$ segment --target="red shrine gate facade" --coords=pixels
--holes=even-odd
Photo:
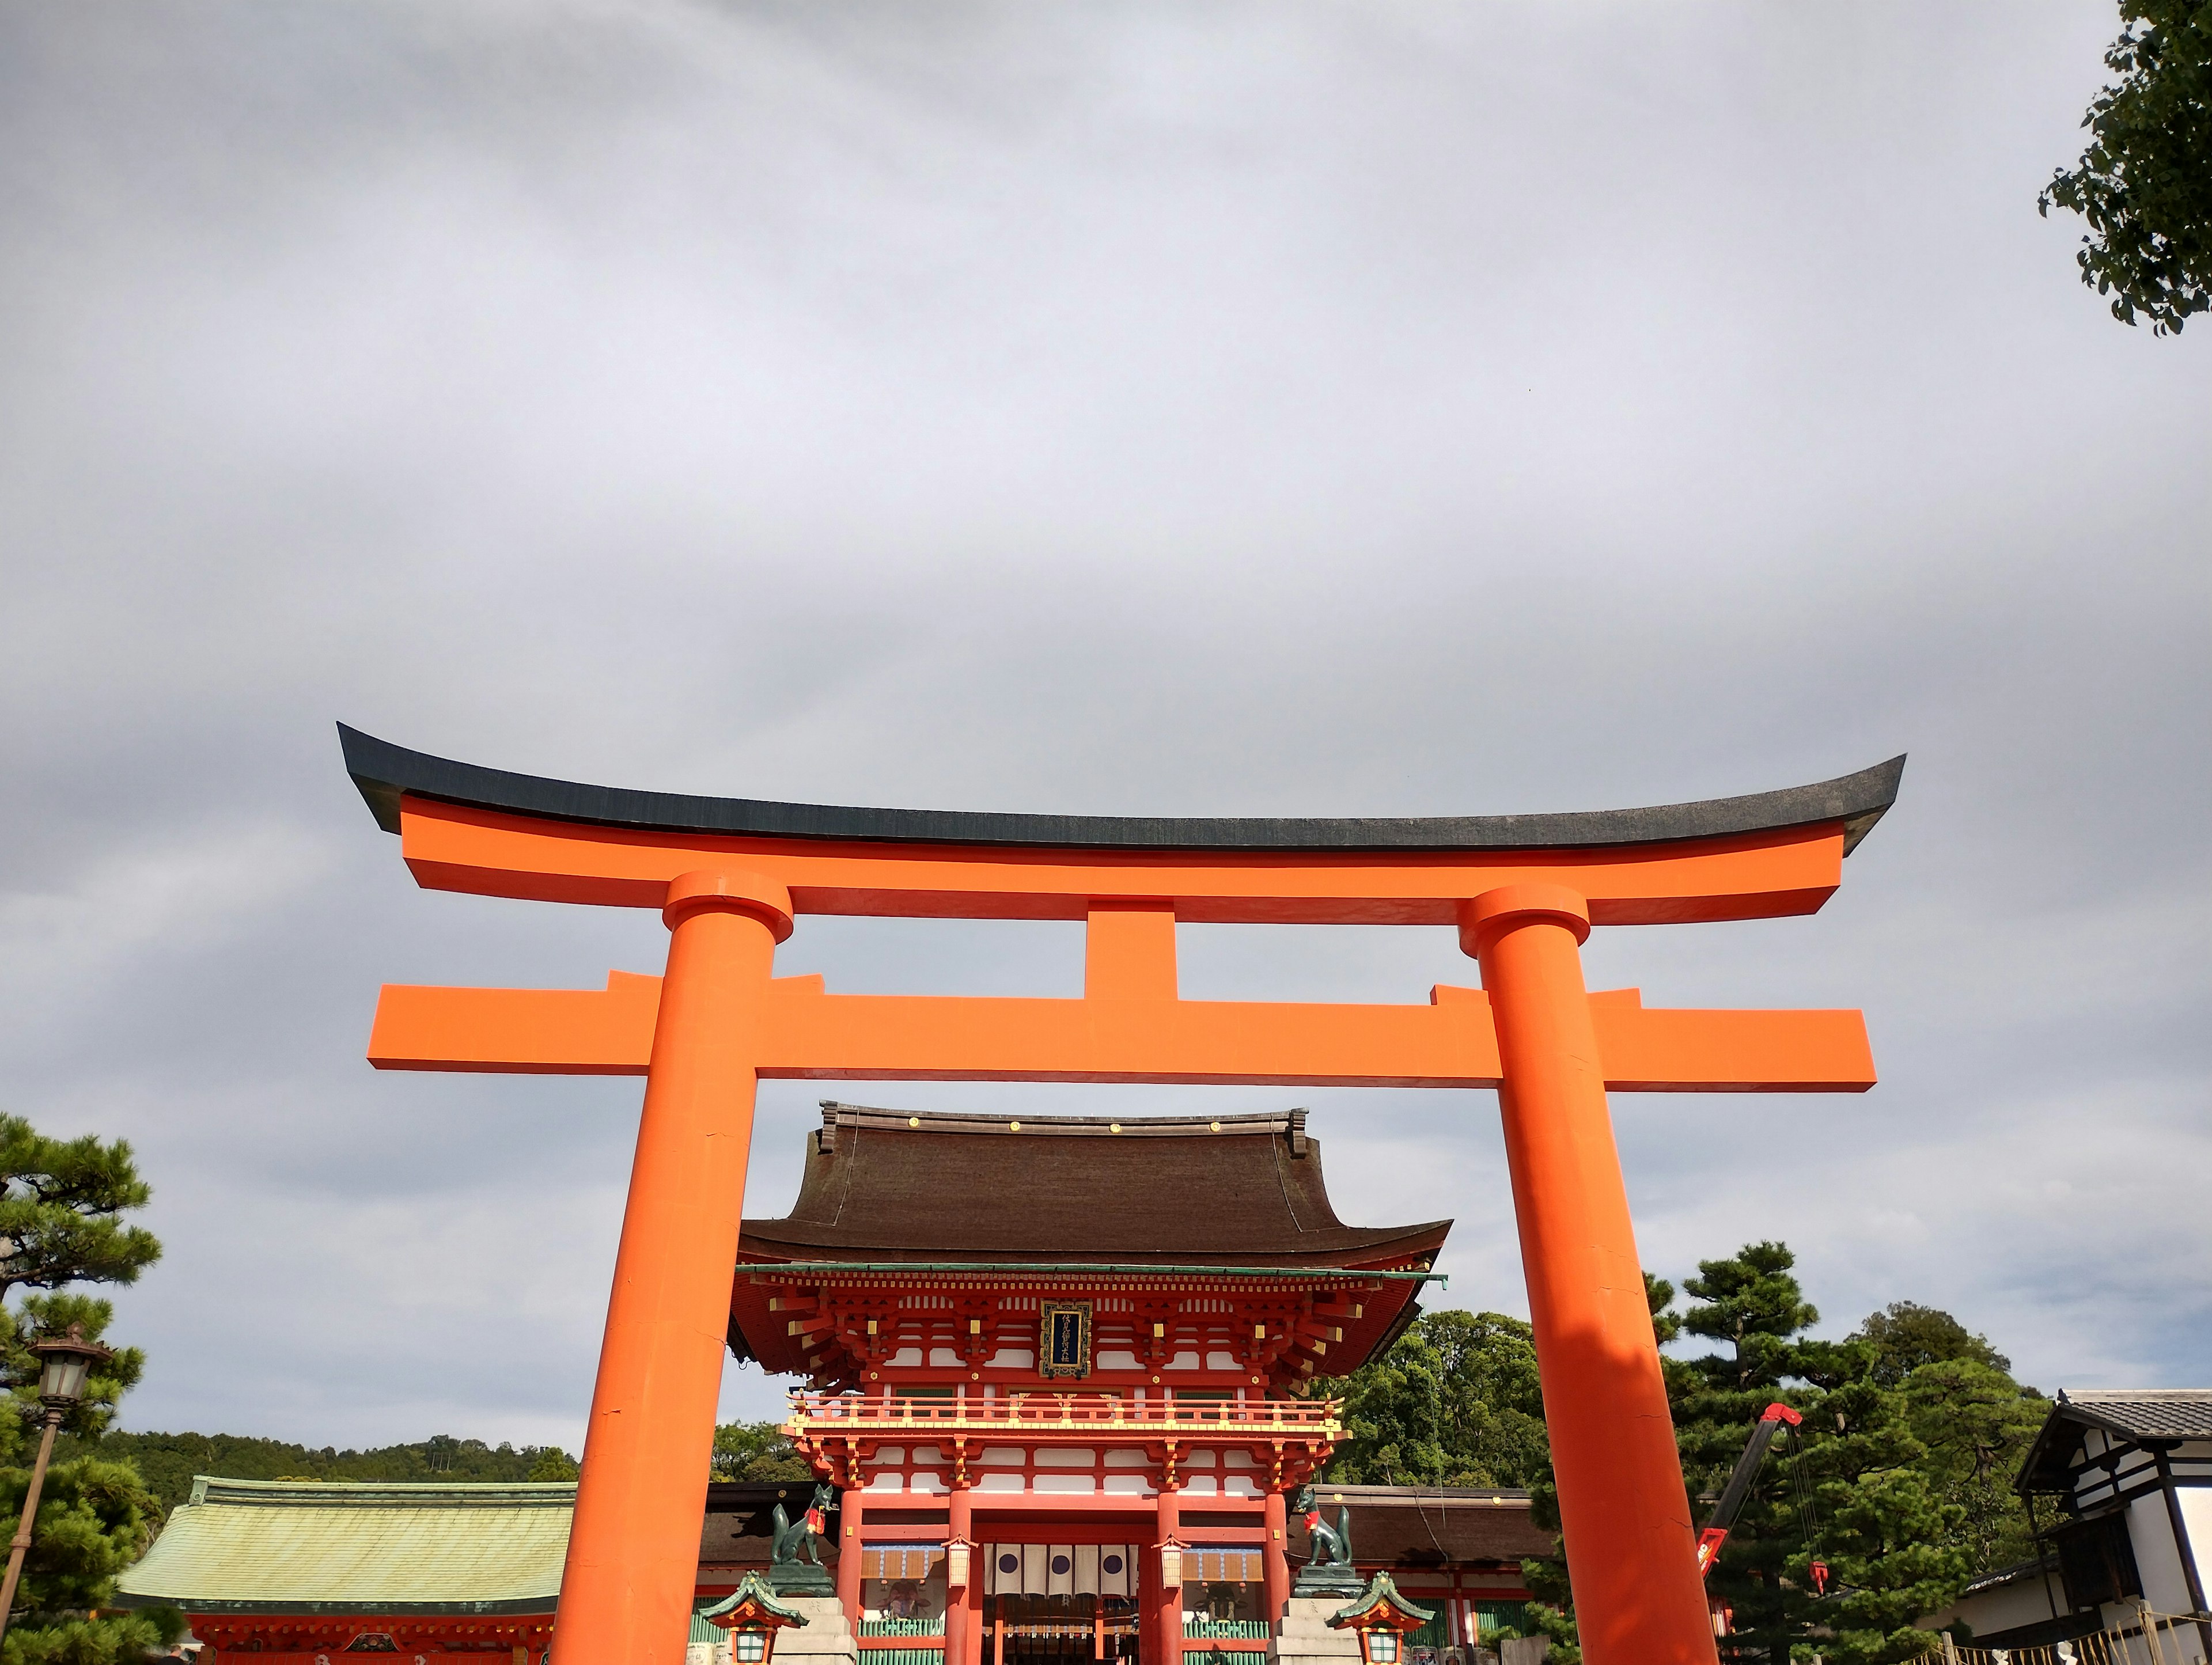
[[[810,1145],[800,1196],[787,1218],[745,1221],[731,1304],[731,1349],[772,1371],[811,1378],[787,1427],[796,1447],[842,1494],[836,1523],[839,1594],[856,1627],[887,1618],[941,1621],[946,1664],[1130,1657],[1179,1665],[1185,1647],[1256,1655],[1289,1590],[1287,1496],[1314,1476],[1340,1435],[1334,1402],[1288,1394],[1303,1377],[1355,1368],[1410,1323],[1449,1222],[1372,1230],[1346,1226],[1334,1214],[1304,1112],[1187,1119],[1025,1118],[899,1112],[829,1103]],[[968,1547],[968,1577],[951,1580],[946,1546]]]
[[[392,1068],[645,1075],[647,1085],[556,1624],[555,1652],[588,1665],[676,1665],[684,1642],[739,1233],[755,1087],[763,1078],[1491,1087],[1498,1091],[1581,1640],[1590,1665],[1703,1665],[1716,1655],[1607,1101],[1608,1091],[1863,1091],[1875,1079],[1859,1013],[1646,1009],[1637,991],[1589,992],[1579,951],[1593,927],[1771,917],[1814,912],[1840,884],[1842,860],[1893,802],[1904,759],[1805,788],[1659,808],[1544,816],[1345,820],[1132,819],[848,809],[621,791],[490,770],[406,750],[341,726],[349,771],[420,884],[478,895],[659,909],[672,938],[662,977],[611,974],[604,991],[385,987],[369,1045],[372,1063]],[[1085,990],[1080,1000],[839,995],[816,977],[776,978],[774,951],[806,914],[1086,921]],[[1435,987],[1424,1005],[1184,1001],[1175,969],[1180,922],[1445,926],[1480,969],[1480,987]]]

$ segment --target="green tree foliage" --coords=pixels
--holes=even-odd
[[[122,1139],[105,1144],[91,1134],[71,1141],[45,1138],[21,1117],[0,1115],[0,1303],[17,1287],[52,1290],[70,1283],[131,1284],[161,1255],[161,1246],[151,1232],[120,1219],[124,1213],[146,1206],[151,1188],[137,1176],[130,1145]]]
[[[212,1474],[242,1480],[295,1479],[331,1481],[489,1482],[574,1479],[577,1467],[566,1452],[556,1447],[490,1445],[483,1441],[439,1435],[423,1442],[364,1449],[318,1448],[263,1438],[220,1434],[109,1431],[96,1439],[58,1444],[57,1455],[79,1453],[131,1465],[143,1475],[164,1513],[186,1499],[194,1475]]]
[[[0,1301],[17,1288],[28,1291],[13,1310],[0,1305],[0,1373],[15,1414],[0,1416],[0,1520],[20,1519],[45,1414],[36,1395],[40,1365],[29,1344],[76,1326],[88,1340],[104,1340],[113,1314],[109,1303],[64,1286],[81,1283],[130,1284],[161,1255],[153,1234],[120,1218],[150,1199],[125,1141],[46,1139],[18,1116],[0,1116]],[[125,1665],[167,1644],[182,1628],[173,1613],[103,1613],[117,1574],[143,1551],[160,1517],[160,1503],[129,1463],[70,1449],[49,1470],[0,1665]],[[99,1438],[114,1417],[117,1402],[143,1371],[143,1354],[125,1346],[90,1376],[84,1396],[61,1424],[71,1443]]]
[[[1854,1665],[1911,1658],[1936,1643],[1911,1620],[1952,1598],[1974,1570],[1963,1540],[1963,1510],[1945,1498],[1929,1471],[1929,1449],[1913,1433],[1901,1394],[1879,1379],[1881,1348],[1865,1339],[1823,1343],[1803,1334],[1819,1318],[1795,1276],[1795,1257],[1784,1244],[1762,1241],[1721,1260],[1703,1261],[1684,1288],[1695,1303],[1683,1316],[1684,1332],[1718,1344],[1689,1364],[1673,1406],[1686,1478],[1694,1496],[1718,1494],[1765,1405],[1779,1399],[1804,1416],[1791,1445],[1766,1461],[1707,1583],[1732,1611],[1736,1654],[1782,1661],[1817,1627],[1823,1657]],[[1829,1589],[1823,1595],[1809,1568],[1817,1559],[1829,1568]]]
[[[1793,1337],[1820,1321],[1817,1309],[1805,1300],[1794,1273],[1795,1255],[1781,1243],[1764,1242],[1744,1246],[1735,1257],[1699,1262],[1698,1276],[1685,1281],[1685,1291],[1698,1301],[1681,1319],[1684,1332],[1723,1344],[1727,1352],[1710,1353],[1690,1363],[1698,1384],[1706,1394],[1740,1396],[1754,1418],[1799,1358]]]
[[[2053,204],[2081,215],[2090,228],[2076,257],[2084,283],[2109,298],[2112,316],[2133,326],[2141,313],[2160,335],[2180,331],[2187,316],[2212,307],[2212,0],[2121,0],[2122,33],[2104,59],[2121,80],[2106,87],[2083,118],[2091,142],[2074,169],[2059,169],[2038,201],[2045,216]]]
[[[1985,1337],[1971,1332],[1949,1313],[1908,1301],[1899,1301],[1869,1316],[1851,1337],[1874,1349],[1874,1378],[1885,1387],[1898,1387],[1921,1366],[1942,1362],[1966,1361],[2001,1372],[2009,1371],[2010,1360],[1996,1352]]]
[[[1802,1431],[1771,1450],[1709,1585],[1732,1608],[1735,1631],[1724,1651],[1735,1659],[1782,1660],[1809,1651],[1851,1665],[1911,1657],[1931,1642],[1911,1621],[1951,1601],[1967,1577],[2027,1554],[2026,1519],[2008,1481],[2047,1407],[2010,1379],[2003,1356],[1947,1313],[1908,1302],[1893,1303],[1841,1343],[1812,1340],[1804,1332],[1818,1321],[1785,1245],[1763,1242],[1701,1267],[1685,1286],[1692,1306],[1677,1314],[1672,1285],[1646,1274],[1647,1296],[1662,1345],[1690,1334],[1714,1344],[1698,1358],[1662,1358],[1695,1518],[1703,1519],[1739,1457],[1761,1411],[1778,1398],[1802,1413]],[[1578,1658],[1564,1562],[1525,1562],[1530,1632],[1550,1635],[1562,1661]],[[1537,1522],[1558,1530],[1555,1494],[1547,1479],[1533,1488]],[[1829,1595],[1817,1593],[1809,1565],[1817,1557],[1830,1569]]]
[[[1346,1377],[1323,1380],[1312,1389],[1322,1396],[1343,1398],[1346,1436],[1328,1468],[1328,1477],[1340,1482],[1526,1487],[1549,1474],[1549,1459],[1532,1332],[1527,1322],[1498,1314],[1445,1310],[1417,1317],[1382,1357]]]
[[[775,1421],[721,1425],[715,1431],[710,1472],[713,1480],[756,1482],[811,1480],[812,1469],[795,1453]]]
[[[580,1478],[580,1470],[579,1461],[560,1448],[548,1447],[538,1449],[526,1477],[531,1482],[574,1481]]]
[[[1771,1547],[1747,1540],[1746,1558],[1774,1567],[1784,1599],[1767,1604],[1796,1626],[1776,1626],[1777,1639],[1818,1624],[1834,1632],[1821,1644],[1824,1656],[1854,1665],[1912,1659],[1941,1644],[1932,1634],[1914,1628],[1914,1618],[1954,1600],[1975,1570],[1963,1540],[1963,1510],[1947,1500],[1929,1470],[1929,1450],[1914,1435],[1899,1394],[1877,1383],[1863,1343],[1805,1343],[1803,1370],[1810,1385],[1788,1396],[1808,1413],[1800,1450],[1771,1465],[1776,1490],[1787,1485],[1810,1499],[1809,1530],[1794,1535],[1784,1526]],[[1814,1596],[1808,1565],[1817,1557],[1829,1566],[1832,1586],[1826,1598]]]
[[[2002,1369],[1963,1358],[1931,1361],[1915,1369],[1901,1385],[1906,1422],[1929,1454],[1921,1465],[1944,1500],[1960,1510],[1960,1540],[1977,1575],[2034,1558],[2033,1526],[2013,1481],[2051,1407],[2033,1389],[2022,1387]]]
[[[1693,1518],[1701,1519],[1726,1482],[1765,1407],[1780,1397],[1784,1378],[1802,1373],[1797,1337],[1820,1318],[1794,1276],[1794,1256],[1784,1244],[1765,1242],[1747,1245],[1732,1257],[1703,1261],[1684,1288],[1694,1303],[1681,1319],[1683,1331],[1718,1346],[1669,1372],[1670,1404],[1686,1481],[1699,1503]],[[1813,1618],[1811,1591],[1786,1576],[1788,1560],[1808,1547],[1800,1510],[1782,1464],[1769,1464],[1745,1504],[1723,1556],[1708,1576],[1708,1589],[1730,1608],[1739,1649],[1786,1661],[1790,1639],[1802,1632]]]
[[[1646,1297],[1662,1346],[1693,1336],[1710,1344],[1700,1356],[1661,1359],[1696,1520],[1705,1517],[1767,1404],[1779,1399],[1802,1413],[1801,1431],[1771,1449],[1710,1585],[1733,1609],[1736,1632],[1723,1650],[1731,1659],[1780,1662],[1815,1652],[1838,1665],[1884,1665],[1935,1645],[1912,1620],[1949,1602],[1970,1577],[2028,1556],[2027,1522],[2009,1481],[2049,1407],[2011,1378],[2004,1356],[1947,1312],[1901,1300],[1873,1315],[1841,1342],[1807,1335],[1818,1319],[1786,1244],[1756,1242],[1723,1259],[1703,1261],[1684,1287],[1691,1304],[1679,1312],[1673,1284],[1645,1273]],[[1557,1533],[1559,1523],[1528,1326],[1496,1315],[1443,1312],[1420,1318],[1382,1358],[1347,1378],[1315,1382],[1311,1391],[1345,1399],[1348,1437],[1329,1473],[1339,1480],[1524,1485],[1536,1524]],[[1564,1559],[1525,1561],[1527,1634],[1549,1636],[1557,1665],[1580,1662]],[[1817,1591],[1809,1565],[1817,1557],[1831,1572],[1826,1595]]]

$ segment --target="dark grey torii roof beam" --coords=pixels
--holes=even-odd
[[[1418,817],[1179,817],[1079,816],[848,807],[649,792],[581,784],[480,767],[403,748],[339,724],[347,769],[383,830],[398,833],[402,794],[496,811],[647,831],[776,838],[1089,849],[1347,853],[1489,851],[1628,846],[1746,835],[1840,821],[1848,855],[1896,799],[1905,756],[1830,781],[1772,792],[1645,808],[1541,814]]]

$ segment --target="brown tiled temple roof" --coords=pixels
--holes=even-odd
[[[1528,1492],[1513,1489],[1339,1485],[1317,1484],[1316,1495],[1325,1517],[1333,1522],[1340,1503],[1352,1510],[1352,1550],[1354,1564],[1405,1569],[1437,1568],[1553,1556],[1558,1551],[1552,1535],[1533,1524]],[[1308,1553],[1304,1526],[1293,1516],[1288,1540],[1294,1561]]]
[[[1370,1229],[1345,1225],[1327,1196],[1319,1142],[1304,1133],[1304,1113],[1129,1120],[906,1112],[823,1103],[822,1128],[811,1134],[800,1194],[787,1218],[744,1221],[740,1260],[1153,1265],[1259,1267],[1420,1267],[1434,1259],[1451,1222]]]
[[[700,1558],[702,1567],[766,1568],[770,1563],[773,1538],[772,1509],[781,1501],[790,1516],[796,1517],[807,1507],[813,1482],[796,1479],[774,1482],[713,1482],[708,1486],[707,1505],[702,1522]],[[833,1562],[838,1544],[833,1536],[820,1547]]]

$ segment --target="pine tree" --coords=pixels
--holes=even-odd
[[[1810,1493],[1820,1525],[1817,1546],[1808,1542],[1784,1559],[1784,1568],[1802,1590],[1810,1587],[1807,1565],[1817,1555],[1829,1566],[1832,1594],[1800,1612],[1802,1619],[1833,1632],[1821,1640],[1824,1656],[1844,1665],[1878,1665],[1917,1658],[1939,1646],[1935,1635],[1913,1628],[1916,1617],[1955,1600],[1972,1572],[1962,1506],[1945,1500],[1929,1473],[1929,1449],[1913,1434],[1902,1392],[1883,1387],[1875,1376],[1872,1349],[1862,1341],[1806,1344],[1802,1364],[1818,1395],[1806,1420],[1808,1439],[1793,1467]]]
[[[86,1339],[102,1340],[113,1315],[111,1303],[64,1288],[76,1283],[131,1283],[160,1255],[158,1240],[119,1216],[146,1205],[151,1190],[139,1176],[127,1141],[47,1139],[19,1117],[0,1116],[0,1299],[15,1287],[32,1290],[12,1311],[0,1305],[0,1376],[16,1414],[0,1414],[0,1521],[19,1519],[44,1412],[36,1395],[41,1366],[29,1343],[78,1325]],[[176,1613],[103,1613],[117,1575],[147,1546],[161,1516],[158,1502],[131,1465],[86,1455],[50,1467],[0,1665],[125,1665],[167,1644],[182,1628]],[[114,1418],[117,1403],[143,1372],[143,1354],[126,1346],[90,1374],[84,1395],[63,1419],[62,1431],[81,1440],[95,1439]]]
[[[1892,1303],[1840,1343],[1807,1336],[1820,1315],[1804,1296],[1787,1245],[1758,1242],[1724,1259],[1704,1261],[1685,1286],[1694,1304],[1678,1314],[1674,1285],[1645,1273],[1647,1298],[1662,1347],[1689,1334],[1717,1345],[1695,1359],[1661,1355],[1694,1520],[1705,1518],[1766,1405],[1779,1399],[1801,1413],[1802,1426],[1771,1451],[1708,1584],[1734,1611],[1724,1657],[1775,1664],[1817,1653],[1833,1665],[1888,1665],[1936,1645],[1912,1620],[1951,1601],[1970,1576],[2027,1554],[2026,1521],[2008,1483],[2048,1406],[2010,1378],[2004,1356],[1948,1313],[1906,1301]],[[1341,1382],[1315,1383],[1315,1392],[1345,1397],[1349,1432],[1337,1477],[1400,1481],[1481,1470],[1510,1484],[1487,1438],[1507,1411],[1540,1417],[1528,1327],[1495,1316],[1448,1313],[1422,1320],[1381,1360]],[[1551,1638],[1554,1665],[1578,1665],[1580,1656],[1564,1559],[1524,1561],[1527,1633]],[[1561,1526],[1547,1447],[1527,1480],[1534,1522],[1556,1534]]]
[[[1696,1302],[1681,1318],[1684,1331],[1722,1345],[1669,1372],[1672,1407],[1686,1478],[1693,1498],[1718,1495],[1766,1404],[1780,1400],[1802,1410],[1805,1394],[1784,1392],[1784,1381],[1802,1375],[1800,1335],[1820,1318],[1793,1274],[1794,1255],[1782,1243],[1748,1243],[1733,1257],[1700,1261],[1698,1276],[1685,1280],[1685,1290]],[[1788,1661],[1791,1640],[1804,1634],[1812,1620],[1812,1593],[1790,1575],[1790,1561],[1805,1549],[1805,1534],[1785,1462],[1769,1461],[1755,1484],[1707,1581],[1710,1592],[1730,1609],[1734,1645],[1739,1656]],[[1692,1516],[1702,1519],[1709,1505],[1700,1504]]]
[[[2049,1402],[2001,1370],[1966,1358],[1931,1361],[1915,1369],[1901,1385],[1906,1419],[1929,1454],[1922,1466],[1943,1499],[1961,1510],[1959,1543],[1967,1555],[1975,1577],[2034,1558],[2033,1525],[2013,1481],[2048,1415]]]
[[[1696,1380],[1674,1405],[1677,1433],[1692,1492],[1718,1492],[1765,1405],[1779,1399],[1803,1417],[1791,1446],[1767,1460],[1708,1580],[1710,1590],[1731,1608],[1734,1656],[1781,1663],[1818,1635],[1817,1651],[1838,1665],[1878,1665],[1916,1657],[1936,1644],[1912,1620],[1954,1599],[1973,1571],[1964,1505],[1946,1497],[1929,1447],[1914,1433],[1906,1392],[1884,1381],[1902,1364],[1907,1382],[1923,1368],[1913,1348],[1936,1335],[1954,1352],[1988,1348],[1945,1315],[1900,1303],[1886,1316],[1912,1315],[1913,1322],[1832,1343],[1803,1335],[1819,1318],[1794,1278],[1794,1257],[1784,1243],[1756,1243],[1723,1261],[1704,1261],[1686,1290],[1702,1303],[1685,1315],[1684,1329],[1725,1346],[1689,1364]]]
[[[17,1287],[52,1290],[73,1282],[131,1284],[161,1253],[154,1234],[119,1218],[149,1203],[151,1188],[138,1176],[128,1141],[104,1143],[91,1134],[70,1141],[46,1138],[21,1116],[0,1115],[0,1304]]]

